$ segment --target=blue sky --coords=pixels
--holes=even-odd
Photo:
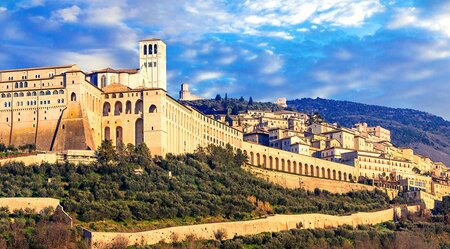
[[[186,1],[166,0],[162,1],[114,0],[0,0],[0,63],[1,69],[75,63],[87,71],[108,67],[119,68],[138,68],[137,41],[143,38],[156,37],[164,39],[168,45],[168,92],[175,97],[182,82],[188,82],[195,94],[205,97],[213,97],[219,93],[234,97],[251,96],[256,100],[273,101],[280,96],[290,99],[306,97],[320,97],[397,107],[419,109],[450,119],[450,1],[376,0],[255,0],[233,1],[214,0]]]

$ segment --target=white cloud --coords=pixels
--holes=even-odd
[[[223,57],[217,61],[220,64],[224,65],[228,65],[234,62],[235,60],[236,62],[237,56],[233,55],[229,55],[231,56],[227,56]]]
[[[193,81],[195,83],[219,78],[223,76],[223,74],[222,72],[214,71],[208,71],[204,72],[199,72],[195,77]]]
[[[77,64],[85,70],[88,71],[101,69],[102,68],[111,67],[115,68],[120,66],[115,59],[115,57],[111,56],[109,52],[104,50],[91,50],[84,52],[69,52],[65,51],[55,54],[56,58],[55,59],[58,64]]]
[[[7,11],[7,8],[3,7],[0,7],[0,13],[3,13]]]
[[[307,32],[310,30],[307,28],[300,28],[296,30],[299,32]]]
[[[32,8],[42,6],[46,5],[45,4],[45,0],[24,0],[17,3],[17,7],[25,9]]]
[[[81,9],[77,6],[75,5],[71,6],[72,7],[57,10],[53,12],[52,13],[52,17],[51,19],[58,22],[64,22],[73,23],[78,21],[78,16],[80,15],[81,11]]]
[[[439,6],[439,8],[426,11],[422,9],[418,8],[400,8],[396,9],[396,13],[394,17],[388,24],[388,28],[395,29],[408,27],[419,28],[435,32],[441,33],[449,37],[450,37],[450,17],[448,14],[450,10],[450,3],[447,2]]]

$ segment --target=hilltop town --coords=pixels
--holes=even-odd
[[[416,153],[410,148],[395,146],[391,141],[391,131],[376,124],[357,123],[352,127],[343,127],[336,124],[324,122],[320,115],[286,110],[286,99],[277,99],[279,110],[265,111],[250,108],[232,113],[205,113],[184,101],[194,101],[202,99],[190,93],[188,84],[182,84],[179,101],[167,93],[166,60],[166,45],[161,39],[146,39],[139,42],[139,69],[117,69],[107,68],[85,73],[76,65],[0,70],[0,141],[2,154],[1,165],[22,162],[27,166],[42,163],[71,163],[78,164],[98,162],[98,154],[93,151],[104,146],[106,140],[112,147],[121,148],[128,144],[137,148],[145,143],[152,156],[161,158],[198,153],[199,148],[214,146],[230,149],[235,152],[242,152],[247,166],[268,173],[282,173],[315,180],[318,187],[320,181],[327,181],[327,191],[333,191],[334,186],[350,186],[348,193],[355,189],[377,189],[391,193],[391,197],[401,196],[411,203],[419,204],[428,209],[433,209],[450,193],[449,170],[445,163],[432,161],[429,157]],[[16,147],[29,153],[14,153]],[[133,174],[141,174],[144,169],[136,169]]]

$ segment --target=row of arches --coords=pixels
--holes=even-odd
[[[107,125],[104,129],[104,139],[107,140],[112,140],[116,145],[120,144],[124,142],[123,137],[124,139],[124,131],[122,126],[117,126],[113,128],[113,134],[112,132],[112,128],[108,127]],[[142,143],[144,139],[143,132],[143,120],[142,118],[138,118],[135,122],[134,127],[134,141],[135,145],[141,144]]]
[[[256,153],[244,151],[244,152],[249,158],[250,164],[259,166],[270,169],[308,176],[316,177],[335,180],[344,181],[354,181],[352,174],[338,170],[323,167],[315,166],[311,164],[304,163],[288,160],[281,158],[263,155],[262,156],[258,153]]]
[[[57,90],[49,91],[51,90],[43,91],[36,92],[36,91],[25,92],[27,93],[21,92],[16,92],[11,95],[11,93],[3,93],[0,95],[2,99],[3,98],[10,98],[11,96],[18,97],[23,97],[26,95],[27,97],[32,96],[37,96],[39,93],[39,96],[52,95],[64,94],[64,90],[60,89],[62,90]]]
[[[118,116],[122,114],[123,112],[123,105],[121,101],[116,101],[114,105],[114,111],[113,109],[114,116]],[[139,99],[135,102],[134,107],[134,114],[142,114],[143,112],[143,101]],[[105,102],[103,106],[103,116],[109,116],[109,115],[111,111],[111,105],[109,102]],[[132,103],[129,99],[125,104],[125,114],[131,114],[133,113],[132,108]],[[152,104],[149,108],[149,113],[153,113],[157,112],[157,108],[156,106]]]
[[[143,54],[146,55],[157,54],[158,49],[157,44],[154,44],[153,47],[150,43],[148,46],[146,45],[143,46]]]

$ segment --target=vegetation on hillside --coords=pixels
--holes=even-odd
[[[34,144],[25,144],[18,147],[13,146],[15,145],[10,145],[6,146],[5,144],[1,143],[0,144],[0,159],[3,158],[21,155],[28,153],[31,153],[36,150],[36,145]]]
[[[450,248],[450,220],[449,215],[433,217],[411,215],[403,218],[399,223],[389,222],[385,222],[375,226],[361,225],[355,228],[348,226],[342,226],[337,228],[319,229],[295,229],[287,231],[270,233],[264,233],[248,236],[238,236],[230,240],[222,240],[223,234],[216,233],[216,240],[206,241],[200,238],[190,237],[183,241],[178,241],[171,244],[160,244],[146,247],[138,246],[128,247],[132,249],[155,248],[159,249],[198,248],[218,248],[225,249],[258,248],[277,249],[281,248],[320,249],[328,248],[333,249],[358,249],[362,248],[369,249],[417,249],[422,248],[437,249]]]
[[[66,222],[64,217],[59,213],[53,213],[52,208],[44,209],[40,214],[36,214],[30,210],[20,210],[10,214],[8,210],[4,208],[0,208],[0,248],[27,249],[25,248],[44,249],[67,248],[88,248],[84,241],[81,240],[81,229],[71,229],[70,225]]]
[[[133,145],[121,146],[115,151],[110,141],[105,141],[98,151],[99,161],[96,165],[73,165],[69,164],[55,165],[45,164],[28,167],[16,163],[7,164],[0,168],[0,197],[53,197],[61,199],[65,210],[71,213],[73,217],[82,222],[92,222],[91,229],[123,229],[130,230],[140,222],[168,220],[188,223],[203,222],[212,216],[220,220],[241,220],[259,217],[275,213],[296,213],[315,212],[333,214],[342,214],[388,208],[388,197],[381,191],[363,191],[351,192],[345,195],[331,194],[325,191],[308,192],[303,190],[288,190],[262,180],[241,169],[241,164],[247,159],[241,151],[234,152],[230,146],[226,148],[211,146],[204,149],[199,149],[196,153],[179,156],[168,155],[166,159],[159,158],[151,159],[148,149],[144,144],[134,147]],[[142,227],[142,229],[156,228],[162,224],[149,223],[149,227]],[[122,227],[116,228],[109,223],[102,226],[104,219]]]
[[[273,103],[267,102],[256,102],[250,97],[248,101],[241,97],[240,99],[228,98],[225,99],[220,97],[220,99],[217,95],[215,99],[208,99],[192,101],[182,101],[186,104],[192,106],[197,109],[206,114],[229,114],[236,115],[247,110],[254,110],[275,111],[279,111],[285,109],[280,106]]]

